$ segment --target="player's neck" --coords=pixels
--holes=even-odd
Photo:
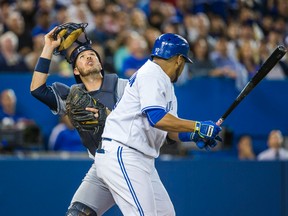
[[[99,90],[102,84],[102,82],[103,78],[99,76],[100,77],[94,78],[96,77],[92,78],[90,77],[85,79],[84,82],[83,82],[86,88],[86,90],[90,92],[90,91],[94,91]]]
[[[161,68],[167,75],[168,77],[169,75],[171,82],[172,80],[172,79],[175,69],[174,71],[173,67],[175,64],[174,65],[173,60],[172,58],[167,60],[162,59],[158,58],[156,59],[154,59],[153,62],[161,67]]]

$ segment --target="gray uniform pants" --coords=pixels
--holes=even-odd
[[[88,206],[94,210],[99,216],[103,214],[110,208],[115,204],[114,200],[106,185],[102,182],[102,180],[97,177],[95,165],[94,162],[86,175],[82,181],[81,185],[79,187],[75,193],[72,199],[71,204],[74,202],[80,202]]]

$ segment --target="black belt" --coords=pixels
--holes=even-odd
[[[102,138],[102,140],[108,141],[112,141],[112,139],[110,138]]]
[[[96,153],[105,153],[104,149],[102,149],[102,141],[105,141],[104,140],[108,141],[112,141],[112,139],[108,138],[102,138],[102,140],[101,142],[100,140],[97,150],[96,148]]]

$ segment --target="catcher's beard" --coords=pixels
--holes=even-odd
[[[78,68],[79,74],[80,72],[80,77],[86,78],[92,76],[98,78],[102,78],[101,71],[101,70],[96,67],[92,67],[94,68],[84,69]]]

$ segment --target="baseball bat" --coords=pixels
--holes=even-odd
[[[251,79],[242,90],[234,101],[221,117],[219,119],[216,123],[219,127],[224,121],[239,104],[257,85],[271,70],[279,61],[285,54],[287,52],[286,48],[282,45],[279,45],[268,58],[261,66],[254,76]]]

